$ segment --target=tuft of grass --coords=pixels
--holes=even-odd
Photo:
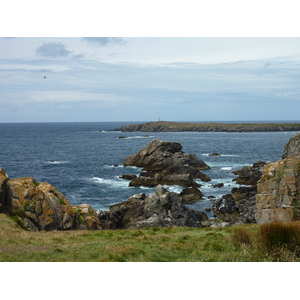
[[[261,225],[258,236],[258,240],[261,247],[268,253],[273,253],[274,251],[278,251],[278,249],[285,249],[293,253],[298,256],[300,255],[300,226],[299,222],[274,222],[270,223]]]
[[[233,243],[238,246],[244,246],[242,245],[249,246],[253,243],[252,242],[251,234],[243,228],[235,228],[233,233],[230,237]]]

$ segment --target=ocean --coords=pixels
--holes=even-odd
[[[1,148],[0,153],[0,167],[4,168],[10,178],[25,177],[33,177],[40,182],[46,181],[55,186],[67,199],[73,205],[88,203],[95,209],[108,210],[110,205],[124,201],[134,194],[143,193],[148,195],[154,192],[156,188],[136,188],[128,186],[129,181],[118,178],[125,174],[139,174],[141,169],[134,167],[123,167],[123,160],[128,156],[137,152],[152,140],[157,138],[167,141],[181,142],[184,152],[195,154],[210,166],[212,170],[204,171],[212,180],[208,182],[197,181],[202,185],[200,189],[206,198],[188,206],[193,209],[202,210],[212,207],[212,201],[207,197],[212,196],[217,198],[229,193],[233,187],[239,187],[233,180],[236,176],[231,172],[251,165],[257,161],[267,161],[271,162],[281,159],[285,145],[296,132],[266,132],[244,133],[208,132],[118,132],[107,131],[129,124],[128,122],[95,122],[91,123],[0,123]],[[182,189],[178,186],[166,187],[171,191],[179,193]],[[224,183],[223,188],[214,188],[210,185]],[[216,151],[220,156],[208,156]],[[208,212],[208,216],[212,218],[214,213]],[[121,135],[127,137],[119,139]]]

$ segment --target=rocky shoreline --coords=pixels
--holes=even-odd
[[[3,168],[0,168],[0,213],[5,213],[15,220],[23,228],[31,231],[72,230],[94,230],[139,228],[155,226],[164,227],[184,226],[189,227],[213,227],[233,224],[281,222],[300,220],[300,132],[291,138],[285,146],[282,160],[273,163],[257,162],[233,173],[239,176],[234,180],[242,186],[231,189],[231,194],[227,194],[214,202],[212,209],[217,219],[208,219],[206,213],[188,208],[183,204],[201,200],[200,184],[196,183],[193,179],[211,180],[199,170],[207,170],[211,168],[193,154],[183,153],[181,144],[174,142],[168,142],[157,139],[152,141],[135,154],[131,155],[124,160],[124,166],[136,166],[144,168],[139,177],[124,176],[124,180],[130,180],[130,184],[134,186],[156,186],[156,192],[150,195],[140,194],[133,195],[126,201],[111,206],[108,211],[97,211],[87,204],[82,204],[72,207],[66,198],[53,186],[45,181],[40,183],[31,177],[10,179]],[[161,185],[165,184],[172,185],[182,185],[184,189],[181,194],[170,192]]]
[[[193,123],[175,122],[159,121],[157,122],[148,122],[140,124],[131,124],[109,131],[132,132],[181,132],[185,131],[206,132],[265,132],[288,131],[300,131],[300,123],[284,123],[280,124],[274,123],[258,123],[252,124],[248,123],[236,124],[212,123]]]

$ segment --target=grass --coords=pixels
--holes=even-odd
[[[0,214],[0,262],[7,262],[87,262],[237,262],[260,261],[299,261],[299,254],[295,249],[286,247],[284,243],[290,243],[290,240],[285,240],[276,247],[270,249],[265,247],[262,240],[267,239],[262,233],[266,231],[262,225],[250,224],[239,226],[230,226],[222,228],[161,228],[153,227],[141,229],[123,230],[77,231],[30,232],[22,229],[12,220],[4,214]],[[295,231],[299,232],[299,223],[294,223]],[[280,233],[281,238],[286,233]]]

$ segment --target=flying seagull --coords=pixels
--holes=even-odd
[[[48,77],[44,76],[44,80],[45,79]]]

